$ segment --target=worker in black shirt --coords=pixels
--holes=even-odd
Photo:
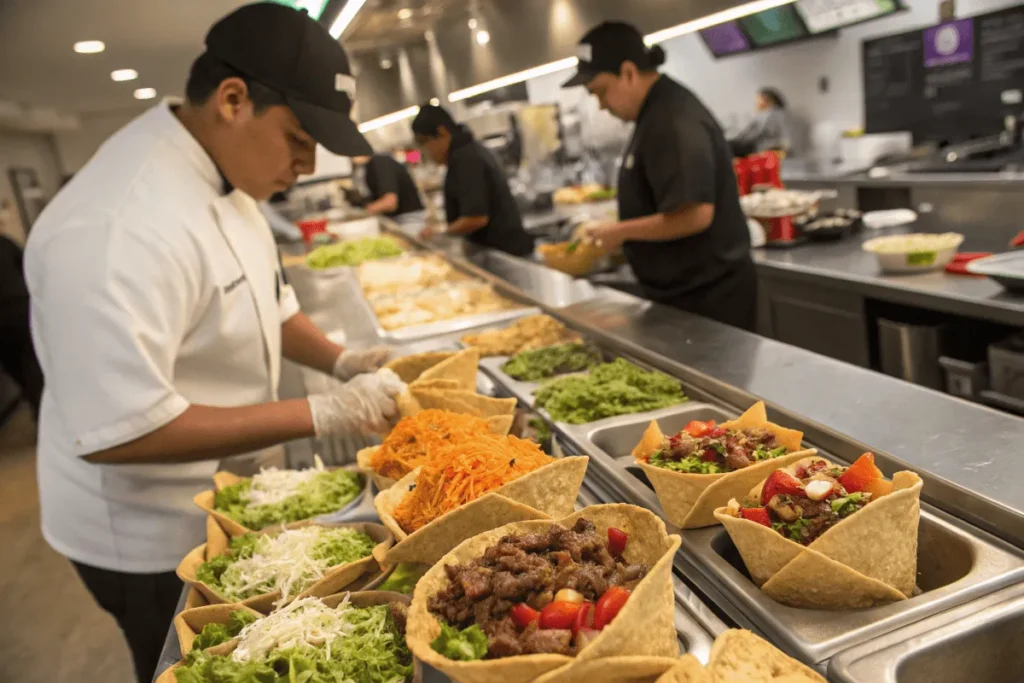
[[[376,154],[372,156],[361,156],[353,159],[357,184],[364,187],[359,187],[369,202],[362,208],[372,215],[395,216],[424,209],[413,178],[406,167],[389,155]]]
[[[446,227],[429,226],[421,233],[421,237],[428,238],[440,233],[464,236],[470,242],[520,256],[532,254],[534,247],[534,239],[525,232],[519,211],[500,166],[491,153],[476,141],[468,129],[456,123],[447,110],[437,106],[422,106],[412,123],[412,130],[419,145],[428,158],[438,164],[447,164],[444,193],[447,223]]]
[[[585,237],[611,250],[623,249],[647,298],[751,331],[756,327],[757,274],[751,258],[749,231],[740,204],[730,149],[720,126],[702,102],[689,89],[655,70],[666,58],[660,45],[647,49],[637,28],[622,22],[604,22],[587,33],[578,45],[579,71],[563,87],[585,85],[605,109],[618,118],[636,125],[623,159],[618,180],[619,221],[592,226]]]

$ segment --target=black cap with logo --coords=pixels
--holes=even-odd
[[[629,60],[642,70],[650,70],[664,63],[664,51],[658,46],[648,49],[639,30],[632,25],[624,22],[603,22],[586,33],[577,46],[576,55],[579,61],[576,74],[561,86],[564,88],[585,85],[603,72],[618,74],[623,63]]]
[[[303,12],[273,2],[259,2],[243,6],[220,20],[210,29],[204,42],[208,53],[256,81],[281,92],[303,127],[317,142],[336,154],[348,156],[372,154],[371,148],[350,117],[355,94],[355,83],[345,51],[326,29]]]

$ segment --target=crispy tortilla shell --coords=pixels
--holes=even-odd
[[[390,488],[375,496],[374,505],[382,522],[398,541],[388,552],[384,562],[390,567],[400,562],[433,564],[460,543],[483,532],[514,522],[562,517],[573,510],[589,459],[584,456],[557,459],[439,517],[411,534],[407,534],[393,517],[394,510],[415,483],[421,469],[414,470]]]
[[[665,437],[656,421],[652,420],[641,440],[631,453],[653,486],[668,520],[683,529],[699,528],[717,524],[713,510],[727,504],[730,499],[743,496],[753,486],[762,481],[772,472],[816,453],[814,449],[801,450],[802,432],[782,427],[768,421],[765,403],[759,401],[736,419],[719,425],[727,429],[764,428],[772,432],[780,445],[793,452],[731,472],[714,474],[681,473],[648,464],[644,460],[660,447]]]
[[[393,592],[368,590],[357,592],[346,592],[336,593],[320,599],[328,607],[337,607],[347,595],[351,604],[357,607],[368,607],[396,602],[410,604],[411,599],[405,595]],[[178,683],[174,671],[184,664],[183,660],[176,663],[164,671],[155,679],[154,683]],[[227,655],[236,649],[238,639],[236,638],[206,651],[212,654]],[[413,655],[413,676],[410,683],[421,683],[423,678],[422,663]],[[223,605],[224,611],[220,613],[223,620],[210,619],[204,623],[211,623],[218,621],[225,624],[232,611],[239,609],[239,605]],[[182,648],[183,657],[186,650]]]
[[[409,390],[401,395],[397,401],[401,417],[406,417],[428,409],[440,409],[484,418],[514,415],[517,402],[515,398],[500,399],[481,395],[469,390],[441,390],[410,386]]]
[[[334,594],[351,585],[365,575],[375,575],[374,585],[378,585],[386,578],[386,574],[378,571],[394,541],[392,533],[383,525],[372,523],[334,523],[315,526],[350,528],[365,533],[376,542],[371,555],[354,562],[332,568],[319,580],[291,598],[289,602],[302,597],[322,597]],[[197,580],[196,571],[204,562],[227,551],[231,537],[211,515],[207,517],[207,542],[188,553],[178,566],[176,572],[179,578],[197,591],[212,605],[233,603],[243,605],[266,615],[275,608],[273,603],[282,596],[279,591],[259,595],[237,602],[221,595],[212,587]],[[277,535],[284,530],[280,526],[257,533],[267,535]],[[311,526],[312,522],[306,521],[289,527]]]
[[[697,658],[689,653],[674,662],[673,666],[657,679],[656,683],[713,683],[710,675]]]
[[[550,672],[536,679],[536,683],[610,683],[656,683],[664,672],[671,669],[679,660],[669,657],[647,656],[613,656],[600,659],[570,664]]]
[[[456,355],[456,351],[441,351],[417,354],[406,356],[392,360],[384,366],[395,372],[404,383],[411,384],[422,376],[426,371]]]
[[[233,612],[240,611],[248,612],[258,618],[263,618],[263,614],[247,606],[238,604],[213,604],[192,608],[186,608],[175,616],[172,623],[178,638],[181,656],[184,657],[192,648],[193,641],[206,625],[215,623],[222,624],[229,624],[230,617]]]
[[[547,681],[584,680],[575,673],[586,665],[585,672],[593,674],[592,680],[631,680],[627,678],[605,679],[592,662],[627,656],[634,659],[635,670],[640,669],[639,659],[657,658],[657,662],[644,663],[643,676],[654,675],[665,659],[678,657],[678,638],[674,625],[675,602],[672,583],[672,561],[681,538],[668,535],[663,521],[648,510],[624,504],[591,506],[557,521],[541,520],[512,523],[483,533],[462,542],[439,561],[421,578],[414,592],[407,630],[407,643],[415,655],[451,678],[462,683],[524,683],[541,679]],[[625,605],[613,621],[585,648],[574,658],[562,655],[541,654],[465,662],[451,660],[434,651],[429,645],[440,632],[440,624],[427,608],[427,601],[448,583],[444,565],[464,563],[481,556],[485,550],[507,534],[543,533],[554,522],[570,528],[580,516],[595,524],[599,534],[605,534],[610,526],[630,534],[625,556],[630,563],[642,562],[651,566],[650,572],[635,588]]]
[[[824,678],[802,663],[790,657],[750,631],[732,628],[718,636],[712,648],[707,669],[711,683],[730,682],[743,683],[827,683]]]
[[[893,478],[893,492],[873,500],[865,507],[834,525],[807,546],[803,546],[758,523],[730,516],[724,507],[715,511],[715,517],[723,524],[740,553],[753,580],[767,595],[780,603],[795,607],[822,609],[853,609],[885,604],[910,598],[916,586],[921,479],[913,472],[898,472]],[[786,471],[793,474],[797,468],[824,459],[812,457],[786,467]],[[759,484],[748,495],[758,496],[761,488]]]

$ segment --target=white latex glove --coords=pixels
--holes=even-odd
[[[348,381],[360,374],[376,372],[389,358],[391,351],[388,346],[376,346],[365,350],[355,351],[345,351],[337,359],[332,372],[333,376],[343,381]]]
[[[319,438],[355,432],[369,433],[379,433],[387,431],[398,416],[398,409],[393,397],[405,390],[406,386],[390,369],[383,369],[373,374],[360,374],[334,392],[310,396],[308,400],[315,431]]]

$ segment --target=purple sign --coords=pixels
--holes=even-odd
[[[974,52],[974,31],[973,20],[969,18],[953,21],[924,30],[924,65],[929,68],[961,63],[972,61]]]
[[[735,21],[731,21],[704,29],[700,32],[713,54],[717,56],[723,56],[749,50],[750,46],[746,38]]]

